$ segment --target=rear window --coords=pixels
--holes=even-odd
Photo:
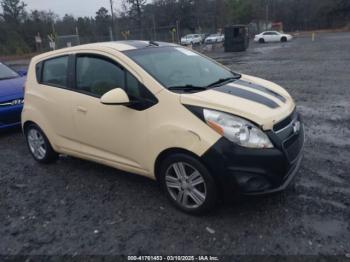
[[[43,84],[56,86],[63,87],[67,87],[68,85],[68,56],[63,56],[61,57],[55,58],[48,60],[46,60],[43,64],[42,79],[41,83]]]

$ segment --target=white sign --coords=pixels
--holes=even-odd
[[[39,44],[43,43],[42,42],[42,40],[40,36],[35,36],[35,42]]]
[[[54,50],[55,50],[56,46],[55,42],[50,41],[49,44],[50,48]]]

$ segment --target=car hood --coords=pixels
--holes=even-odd
[[[8,79],[4,80],[0,80],[0,102],[3,102],[11,100],[17,98],[23,98],[24,94],[24,86],[26,78],[27,77],[18,77],[16,78]]]
[[[288,93],[281,87],[271,82],[251,76],[246,75],[242,75],[241,79],[231,83],[201,92],[189,94],[181,94],[180,100],[182,104],[197,106],[225,112],[233,114],[249,120],[255,123],[265,130],[269,130],[272,129],[274,124],[280,121],[292,113],[295,107],[294,101]]]

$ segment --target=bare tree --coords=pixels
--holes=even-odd
[[[24,17],[26,4],[23,2],[19,0],[1,0],[0,4],[3,10],[3,14],[2,15],[4,19],[7,23],[14,24],[19,24],[22,18]]]
[[[130,17],[135,19],[139,32],[140,39],[144,38],[143,37],[142,17],[142,9],[144,5],[145,5],[147,0],[127,0],[127,3],[130,5],[129,14]]]

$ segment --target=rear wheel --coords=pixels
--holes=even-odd
[[[263,44],[264,42],[265,44],[265,41],[262,37],[260,40],[259,38],[259,43]]]
[[[185,212],[191,214],[200,214],[213,209],[217,201],[217,191],[215,181],[205,166],[197,159],[187,154],[180,153],[172,155],[165,159],[161,165],[160,172],[161,183],[169,199],[176,207]]]
[[[58,155],[53,149],[47,138],[43,132],[38,126],[34,124],[30,124],[25,130],[25,134],[28,147],[32,155],[35,160],[41,163],[50,163],[55,161],[58,157]]]

